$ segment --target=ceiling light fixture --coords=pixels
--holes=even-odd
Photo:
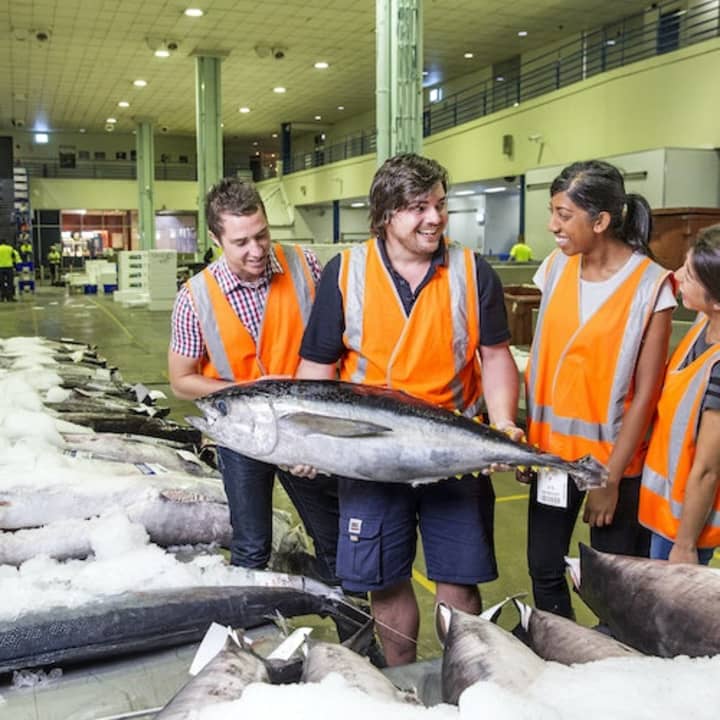
[[[114,124],[117,123],[117,119],[113,117],[108,117],[106,120],[106,122],[110,124]]]
[[[142,88],[147,86],[147,81],[146,81],[142,79],[137,79],[132,82],[135,87]]]
[[[315,115],[314,118],[314,120],[318,121],[322,120],[322,116],[320,115]]]
[[[239,108],[239,112],[242,114],[246,114],[250,112],[250,108],[245,106]]]
[[[314,68],[317,69],[328,69],[330,64],[324,61],[319,61],[314,64]]]
[[[49,141],[49,135],[46,133],[35,133],[34,138],[35,143],[40,144],[47,144]]]
[[[118,102],[118,107],[124,108],[128,108],[130,105],[128,101],[125,101],[123,100]]]
[[[278,133],[272,133],[271,137],[273,138],[277,138],[278,137]]]
[[[470,59],[474,58],[474,53],[470,52],[465,52],[463,56],[466,59]]]
[[[186,8],[184,11],[184,15],[190,17],[196,18],[204,16],[204,11],[199,8]]]
[[[168,58],[170,55],[170,51],[165,48],[158,48],[158,49],[154,51],[154,56],[160,58]]]
[[[528,32],[523,30],[524,31],[520,31],[516,34],[520,37],[526,37],[528,34]]]
[[[351,205],[352,208],[360,208],[365,207],[365,203],[363,202],[352,202]]]
[[[340,105],[336,108],[340,111],[341,111],[345,110],[345,106],[341,105]]]
[[[281,86],[279,86],[273,88],[273,92],[277,94],[282,94],[286,93],[286,88]]]

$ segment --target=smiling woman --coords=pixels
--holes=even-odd
[[[609,468],[608,487],[591,491],[587,496],[583,520],[590,525],[592,546],[603,551],[647,557],[650,537],[637,521],[637,508],[646,434],[660,390],[670,332],[671,310],[675,305],[669,272],[648,258],[649,206],[643,197],[626,193],[621,173],[609,163],[593,161],[568,165],[552,184],[549,227],[559,247],[543,262],[534,279],[543,294],[526,379],[528,398],[528,440],[569,460],[589,454]],[[584,496],[565,476],[540,472],[532,482],[528,521],[528,557],[536,607],[570,617],[572,612],[563,561]]]

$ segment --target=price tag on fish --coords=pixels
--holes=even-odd
[[[537,501],[542,504],[549,506],[563,508],[567,508],[568,502],[567,492],[568,476],[566,472],[559,470],[547,468],[543,468],[538,471],[537,488]]]

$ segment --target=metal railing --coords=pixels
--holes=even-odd
[[[132,161],[120,161],[106,160],[87,161],[77,160],[73,167],[68,167],[54,158],[26,159],[18,158],[19,164],[26,168],[30,177],[36,178],[89,179],[112,179],[133,180],[137,179],[136,163]],[[193,181],[197,180],[195,165],[183,163],[157,163],[155,167],[155,180],[172,180]]]
[[[423,116],[423,137],[429,136],[495,112],[519,105],[523,102],[619,67],[720,36],[720,4],[715,0],[708,0],[685,10],[677,8],[677,0],[667,0],[656,7],[657,19],[649,23],[645,13],[629,16],[613,25],[587,32],[573,41],[524,63],[515,76],[496,78],[468,87],[438,102],[425,106]],[[322,150],[294,155],[284,172],[288,173],[311,168],[373,152],[376,146],[376,130],[369,129]]]

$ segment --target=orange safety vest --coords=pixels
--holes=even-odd
[[[526,373],[528,420],[528,441],[569,461],[589,454],[604,464],[608,462],[624,416],[633,396],[633,378],[644,335],[654,309],[661,286],[670,273],[646,257],[604,304],[583,324],[580,320],[580,290],[581,255],[567,257],[557,249],[549,258],[534,340]],[[636,451],[624,474],[633,477],[641,473],[645,447],[644,442]]]
[[[341,360],[340,375],[342,380],[399,389],[433,404],[472,415],[478,413],[482,391],[480,366],[477,350],[479,342],[479,306],[475,260],[471,249],[451,245],[447,247],[447,264],[437,266],[433,276],[418,296],[408,317],[399,298],[391,275],[383,262],[377,239],[373,239],[341,253],[339,285],[343,300],[345,327],[343,339],[347,351]]]
[[[256,379],[267,374],[294,375],[299,363],[299,349],[314,297],[315,287],[310,269],[300,245],[285,249],[278,245],[272,245],[275,255],[284,272],[272,276],[257,343],[239,318],[210,270],[206,268],[188,281],[187,286],[200,323],[206,350],[206,357],[201,360],[201,374],[210,378],[243,381]]]
[[[662,395],[658,404],[656,419],[643,472],[639,510],[639,521],[645,526],[672,541],[676,538],[683,507],[687,480],[693,464],[702,405],[713,365],[720,361],[720,344],[713,345],[686,367],[678,370],[700,333],[707,327],[707,318],[703,316],[690,330],[674,352],[667,369]],[[712,510],[697,541],[697,547],[712,548],[720,546],[720,487],[715,496]]]

